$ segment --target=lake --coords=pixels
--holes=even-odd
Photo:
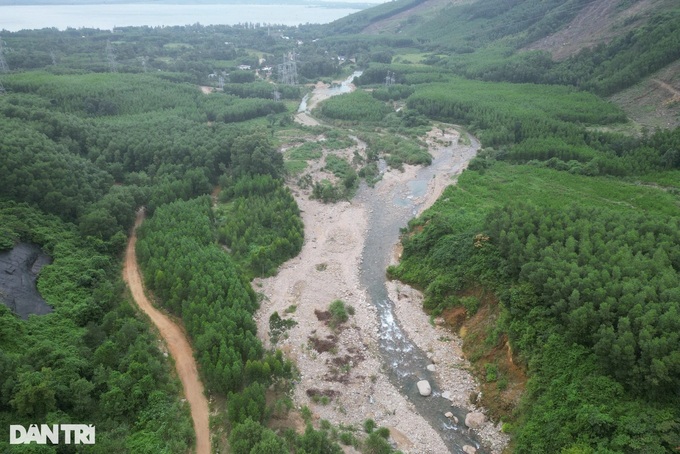
[[[306,5],[201,4],[157,4],[99,4],[77,5],[20,5],[0,6],[0,30],[17,31],[24,29],[56,28],[62,30],[69,28],[94,28],[111,30],[115,27],[134,26],[162,26],[189,25],[199,23],[203,25],[214,25],[221,24],[232,25],[243,23],[278,24],[292,26],[307,23],[328,23],[361,10],[349,3],[343,8]]]

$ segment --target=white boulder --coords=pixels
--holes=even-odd
[[[426,380],[422,380],[417,383],[417,387],[419,392],[421,396],[430,396],[432,391],[430,383]]]
[[[471,412],[466,415],[465,421],[465,425],[470,428],[474,429],[478,429],[485,423],[486,419],[485,414],[478,412]]]

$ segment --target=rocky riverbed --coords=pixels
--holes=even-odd
[[[382,257],[367,254],[365,246],[370,232],[372,215],[376,203],[389,206],[395,190],[400,191],[418,178],[418,167],[406,166],[405,171],[388,171],[374,189],[364,188],[355,199],[334,204],[325,204],[309,199],[308,192],[294,188],[305,226],[305,242],[299,255],[282,266],[277,276],[254,281],[254,288],[265,296],[257,317],[258,331],[265,342],[269,343],[269,318],[274,312],[297,323],[280,338],[277,344],[295,363],[301,374],[294,398],[297,406],[308,405],[316,417],[340,424],[359,426],[366,418],[372,418],[380,425],[390,428],[393,440],[399,449],[412,453],[470,452],[472,448],[481,447],[480,452],[501,452],[508,438],[491,424],[486,423],[469,435],[462,413],[456,425],[451,417],[450,430],[460,432],[470,439],[469,445],[451,447],[414,406],[412,399],[444,399],[438,391],[428,398],[402,392],[390,377],[394,365],[386,363],[380,342],[383,327],[378,312],[362,282],[361,270],[372,261],[383,270],[392,255],[390,250]],[[471,411],[480,411],[469,404],[469,394],[477,390],[475,381],[466,369],[456,336],[431,325],[419,305],[418,294],[402,285],[396,292],[396,283],[390,283],[395,315],[407,334],[420,349],[431,354],[434,363],[433,388],[447,391],[450,403]],[[423,180],[422,194],[403,194],[409,206],[421,209],[431,204],[474,155],[476,144],[459,145],[459,132],[452,128],[433,130],[428,139],[431,153],[448,161],[445,170]],[[328,325],[327,314],[330,303],[339,299],[355,311],[348,321],[335,329]],[[455,340],[448,342],[439,341],[444,335]]]

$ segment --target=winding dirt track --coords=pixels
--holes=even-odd
[[[183,330],[167,316],[155,308],[148,299],[145,294],[135,252],[136,238],[136,229],[143,221],[145,217],[144,211],[140,210],[137,216],[136,223],[127,247],[123,272],[123,277],[129,288],[136,303],[141,310],[148,315],[161,334],[175,362],[176,370],[182,383],[185,396],[190,406],[196,437],[196,454],[210,454],[209,411],[208,403],[204,393],[204,389],[199,377],[191,346]]]

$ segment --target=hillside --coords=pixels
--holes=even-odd
[[[554,33],[526,46],[523,50],[543,50],[548,52],[557,60],[562,60],[574,55],[585,48],[590,48],[600,44],[609,42],[613,39],[639,27],[649,20],[651,15],[658,11],[669,9],[674,6],[674,2],[667,0],[646,0],[632,1],[610,0],[595,0],[583,7],[572,21],[566,24]]]
[[[580,0],[535,2],[527,1],[505,2],[497,0],[461,1],[426,0],[394,2],[355,14],[331,25],[332,31],[340,33],[359,33],[395,40],[412,40],[405,48],[417,48],[423,58],[462,76],[474,79],[574,85],[612,98],[635,121],[642,127],[671,126],[678,124],[680,109],[678,103],[663,97],[663,90],[680,90],[674,78],[673,64],[680,59],[680,15],[676,2],[669,0]],[[603,84],[603,79],[613,79],[614,73],[619,80]],[[403,53],[413,56],[413,50],[409,49]],[[646,42],[644,36],[657,36]],[[642,81],[642,86],[632,88]]]
[[[368,66],[356,83],[373,91],[374,98],[387,100],[431,119],[463,125],[479,138],[484,148],[463,174],[430,209],[412,221],[402,237],[401,263],[388,269],[390,277],[421,290],[424,310],[434,319],[444,320],[463,339],[463,348],[482,384],[482,403],[513,437],[508,453],[676,452],[680,444],[677,385],[680,375],[677,292],[680,285],[678,245],[680,141],[679,120],[680,9],[674,1],[487,1],[445,5],[432,1],[419,2],[377,18],[364,11],[362,35],[328,36],[328,45],[351,42],[374,50],[362,56]],[[662,274],[669,288],[654,283]]]

